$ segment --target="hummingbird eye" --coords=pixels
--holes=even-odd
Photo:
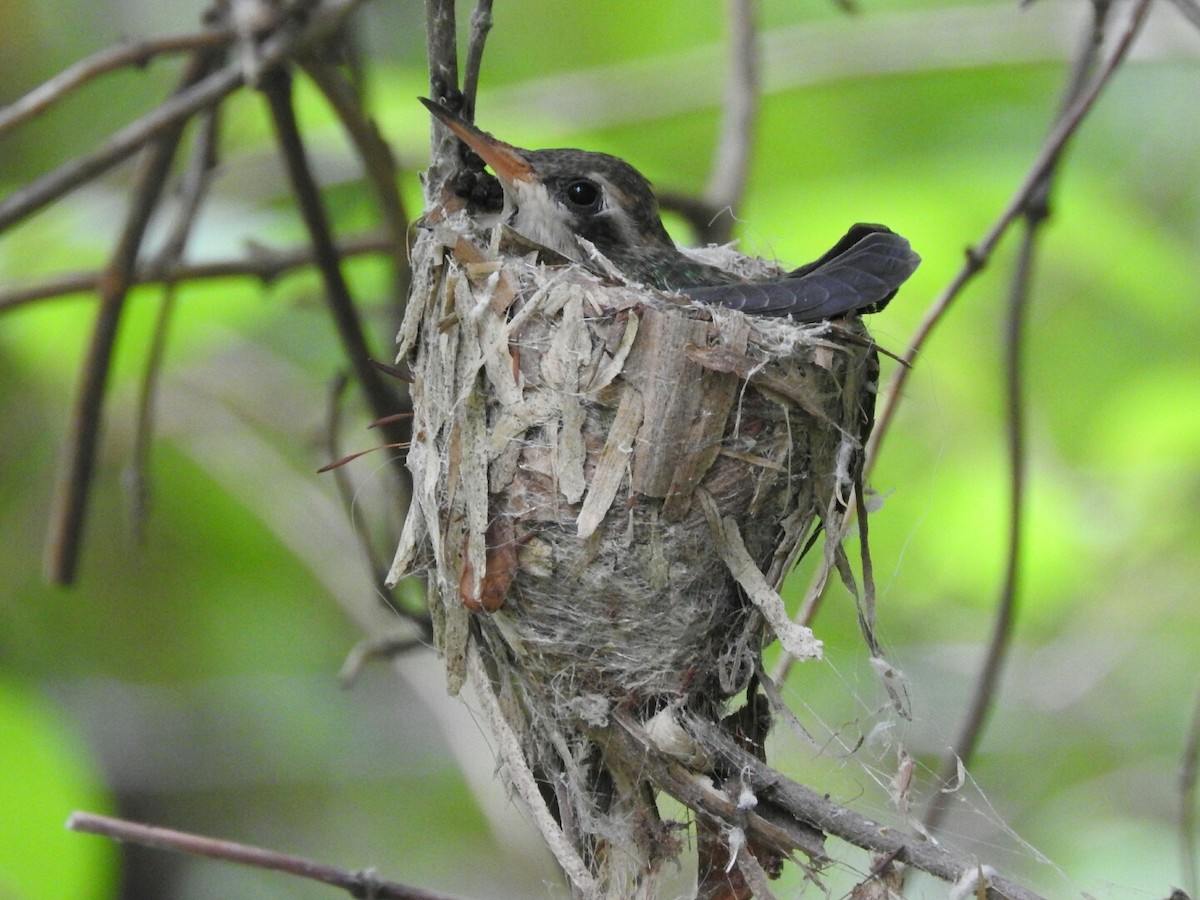
[[[585,208],[594,206],[598,200],[600,195],[599,187],[594,183],[588,180],[578,180],[571,183],[566,187],[565,196],[572,205]]]

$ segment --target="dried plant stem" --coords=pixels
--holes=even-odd
[[[1127,55],[1152,4],[1152,0],[1139,0],[1125,23],[1108,58],[1085,89],[1058,120],[1013,197],[981,240],[967,251],[965,264],[929,308],[910,341],[909,348],[902,358],[903,365],[897,367],[886,392],[866,453],[866,474],[872,469],[881,445],[888,433],[914,362],[934,329],[970,281],[984,268],[1000,240],[1015,220],[1022,215],[1030,199],[1060,156]]]
[[[468,41],[468,48],[463,77],[463,115],[469,121],[473,121],[479,80],[485,43],[493,24],[492,7],[492,0],[477,0],[476,6],[470,18],[470,33]]]
[[[923,821],[928,833],[938,830],[947,812],[952,788],[962,768],[971,764],[990,710],[995,703],[998,686],[1011,643],[1016,610],[1024,524],[1027,458],[1025,440],[1023,366],[1024,329],[1029,305],[1033,266],[1041,230],[1049,215],[1049,199],[1059,157],[1055,158],[1027,197],[1021,215],[1023,230],[1009,297],[1005,341],[1005,386],[1009,471],[1009,509],[1005,565],[992,630],[981,667],[956,738],[942,758],[937,777],[937,789],[926,808]],[[1094,17],[1080,53],[1070,75],[1059,114],[1065,115],[1083,92],[1095,68],[1111,6],[1107,1],[1094,4]]]
[[[256,279],[267,285],[296,270],[313,266],[314,252],[310,244],[278,250],[256,245],[245,258],[218,260],[202,263],[178,263],[164,268],[160,262],[140,265],[131,278],[131,285],[167,284],[247,277]],[[56,276],[45,281],[0,291],[0,314],[43,300],[95,292],[104,276],[102,271],[85,271]],[[389,252],[393,244],[392,235],[369,233],[339,240],[336,245],[337,254],[343,259]]]
[[[159,849],[205,857],[295,876],[330,885],[346,891],[353,897],[370,897],[376,900],[455,900],[451,896],[408,886],[380,878],[371,871],[351,872],[303,858],[243,844],[81,812],[74,812],[65,824],[69,830],[108,837],[114,840]]]
[[[371,363],[372,357],[357,310],[342,272],[340,261],[318,187],[309,165],[292,103],[291,76],[280,68],[264,73],[262,84],[289,179],[313,246],[315,262],[324,282],[327,301],[347,358],[376,418],[383,419],[402,409],[402,402]],[[401,443],[407,438],[406,429],[392,420],[380,426],[388,442]],[[403,479],[407,478],[402,457],[394,456],[392,460],[395,471]]]
[[[468,649],[467,668],[476,696],[480,702],[482,713],[491,734],[498,744],[498,754],[505,767],[506,776],[526,805],[536,825],[554,856],[582,900],[597,900],[601,895],[600,886],[548,808],[539,789],[534,775],[525,759],[521,740],[508,722],[493,689],[492,683],[476,642],[471,642]]]
[[[367,179],[374,192],[390,242],[388,250],[395,271],[394,292],[397,308],[401,307],[408,291],[409,273],[407,250],[408,215],[397,185],[398,168],[390,147],[371,118],[364,114],[361,94],[357,87],[333,65],[310,56],[301,59],[301,67],[325,97],[342,123],[362,162]]]
[[[794,821],[874,853],[885,855],[948,882],[955,883],[979,869],[979,860],[960,856],[942,846],[873,821],[786,777],[740,747],[717,726],[696,717],[689,717],[684,726],[709,750],[718,753],[726,767],[739,773],[758,800],[758,811],[772,804]],[[987,880],[986,896],[991,900],[1041,900],[1039,895],[1003,877],[992,875]]]
[[[100,282],[100,304],[78,392],[51,522],[45,564],[48,577],[59,584],[70,584],[75,577],[102,421],[104,396],[119,322],[145,232],[166,181],[185,126],[180,120],[155,138],[144,161],[133,192],[133,202],[116,248]],[[205,77],[213,61],[207,52],[194,55],[180,82],[181,93]]]
[[[140,539],[144,537],[149,501],[149,464],[153,433],[155,401],[166,348],[169,327],[176,305],[177,283],[166,281],[147,354],[137,406],[137,421],[133,449],[127,471],[126,486],[131,495],[132,517]],[[200,129],[196,136],[194,149],[182,186],[182,203],[166,241],[152,266],[159,269],[175,268],[181,260],[216,164],[219,114],[215,108],[202,113]]]
[[[1179,783],[1180,805],[1180,822],[1179,833],[1183,881],[1191,897],[1200,896],[1200,876],[1197,869],[1197,813],[1197,776],[1200,769],[1200,690],[1198,690],[1195,699],[1181,760]]]
[[[729,44],[729,73],[726,79],[720,133],[704,200],[710,211],[708,226],[701,235],[705,243],[726,243],[731,239],[736,210],[740,207],[746,186],[752,152],[755,121],[758,109],[759,81],[759,60],[757,44],[756,0],[728,0]]]
[[[73,91],[108,72],[127,67],[143,67],[156,57],[161,55],[222,47],[233,39],[233,30],[223,27],[215,27],[189,34],[177,35],[136,42],[122,42],[99,51],[71,65],[9,105],[0,110],[0,134],[5,132],[46,111]]]
[[[240,63],[235,61],[215,71],[112,135],[105,144],[93,152],[79,156],[16,191],[0,202],[0,233],[8,228],[124,160],[165,130],[174,128],[201,110],[218,102],[243,84],[245,73]],[[329,34],[364,0],[326,0],[315,7],[304,29],[282,27],[262,42],[259,56],[263,69],[278,65],[298,51]]]

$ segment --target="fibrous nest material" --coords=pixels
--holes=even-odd
[[[639,773],[614,770],[589,736],[619,709],[643,721],[680,709],[718,722],[756,672],[764,642],[774,636],[801,659],[821,654],[811,631],[788,620],[776,589],[801,546],[820,527],[839,537],[859,473],[877,373],[875,351],[859,319],[801,325],[709,307],[598,276],[579,265],[553,264],[503,230],[482,231],[461,214],[444,218],[422,233],[414,248],[414,286],[400,337],[400,357],[412,370],[413,440],[408,455],[414,493],[390,580],[421,570],[427,574],[430,606],[452,693],[472,674],[475,691],[486,693],[520,758],[503,760],[514,784],[520,767],[533,776],[549,813],[578,858],[566,864],[577,893],[649,897],[653,872],[678,849]]]

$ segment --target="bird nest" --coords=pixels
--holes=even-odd
[[[875,350],[860,319],[803,324],[747,316],[599,277],[578,265],[551,264],[502,228],[484,232],[459,213],[425,230],[414,248],[414,287],[400,335],[400,358],[411,367],[414,420],[409,462],[414,494],[390,579],[427,572],[431,614],[453,693],[470,677],[521,756],[504,760],[509,778],[524,764],[549,799],[547,807],[586,867],[611,896],[634,896],[633,875],[615,878],[603,842],[623,844],[648,869],[677,850],[662,828],[619,839],[614,818],[632,814],[624,794],[644,794],[638,774],[613,772],[587,735],[619,708],[644,721],[675,708],[719,721],[728,700],[746,687],[771,636],[800,659],[820,656],[820,641],[788,619],[777,589],[801,547],[820,528],[838,537],[861,469],[862,440],[869,426],[877,373]]]

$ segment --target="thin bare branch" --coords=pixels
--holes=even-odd
[[[156,56],[221,47],[233,39],[233,30],[223,27],[211,27],[198,32],[133,42],[124,41],[99,51],[69,66],[48,80],[0,110],[0,134],[47,110],[75,90],[105,74],[126,67],[144,68]]]
[[[1200,29],[1200,5],[1194,0],[1171,0],[1185,18],[1195,27]],[[1195,894],[1197,887],[1193,884],[1191,893]]]
[[[431,91],[436,102],[445,103],[458,89],[458,78],[456,16],[454,0],[426,0],[426,37]]]
[[[318,185],[312,173],[293,108],[290,74],[280,68],[265,73],[262,79],[262,90],[268,104],[277,139],[294,193],[313,246],[315,261],[324,281],[326,298],[347,358],[376,418],[382,419],[402,409],[402,401],[371,363],[372,354],[369,349],[357,309],[345,280]],[[399,444],[407,440],[407,428],[400,423],[392,422],[381,426],[387,441]],[[393,466],[401,480],[407,477],[403,458],[393,457]]]
[[[1005,345],[1005,385],[1009,472],[1009,510],[1005,569],[997,601],[996,612],[988,647],[955,741],[941,759],[936,790],[925,811],[924,826],[930,834],[938,829],[948,809],[949,789],[963,766],[970,766],[996,695],[1011,641],[1015,619],[1024,523],[1027,463],[1025,441],[1023,366],[1024,328],[1029,305],[1033,265],[1042,228],[1049,216],[1049,200],[1059,157],[1054,160],[1027,199],[1021,217],[1024,227],[1009,297]],[[1080,52],[1071,71],[1060,108],[1060,116],[1067,113],[1085,89],[1095,69],[1112,5],[1106,2],[1093,4],[1094,16]]]
[[[248,277],[270,284],[290,273],[314,265],[314,253],[312,246],[306,245],[277,250],[254,244],[246,257],[199,263],[179,263],[163,270],[157,263],[140,265],[130,283],[136,285],[190,282]],[[0,314],[40,301],[94,292],[103,278],[102,271],[85,271],[60,275],[43,281],[0,291]],[[368,233],[344,239],[336,244],[337,254],[342,258],[389,253],[394,243],[391,234]]]
[[[739,773],[758,801],[757,811],[773,806],[791,819],[858,847],[892,858],[950,883],[957,883],[979,869],[979,860],[973,857],[958,856],[946,847],[871,820],[788,778],[740,747],[715,724],[690,715],[684,724],[687,731],[695,735],[704,747],[718,753],[725,768]],[[1042,900],[1039,895],[1001,876],[991,875],[987,878],[986,897],[990,900]],[[621,719],[621,726],[630,729],[628,719]]]
[[[880,447],[888,433],[914,362],[930,335],[968,283],[983,269],[1006,231],[1022,213],[1029,200],[1070,141],[1125,58],[1144,21],[1153,0],[1138,0],[1107,59],[1087,87],[1056,124],[1011,200],[978,244],[968,250],[964,265],[927,311],[918,327],[902,360],[905,364],[896,368],[890,383],[867,448],[867,470],[872,469]]]
[[[430,639],[431,626],[427,626],[420,635],[387,635],[375,638],[365,638],[352,648],[338,673],[338,681],[340,686],[348,689],[353,687],[368,664],[376,661],[391,660],[415,650],[431,647]]]
[[[65,824],[68,830],[99,835],[119,841],[157,849],[189,854],[291,875],[330,885],[344,890],[354,897],[371,897],[377,900],[454,900],[452,896],[412,887],[380,878],[371,871],[351,872],[304,858],[239,843],[82,812],[73,812]]]
[[[130,156],[160,133],[219,101],[243,84],[244,71],[235,61],[216,71],[113,134],[99,149],[75,158],[15,191],[0,202],[0,233],[88,181],[97,177]],[[364,0],[325,0],[316,7],[303,30],[292,29],[283,25],[261,44],[261,58],[264,68],[276,65],[330,33]]]
[[[478,84],[486,39],[493,25],[492,0],[478,0],[470,18],[470,28],[463,80],[463,104],[462,115],[469,121],[474,121]]]
[[[729,43],[728,72],[725,85],[720,133],[708,184],[705,193],[705,203],[717,213],[703,235],[705,242],[726,243],[731,237],[736,213],[742,202],[748,177],[759,98],[759,53],[757,43],[757,0],[728,0]]]
[[[121,315],[146,229],[158,202],[186,124],[181,119],[156,137],[143,163],[133,193],[133,201],[115,249],[100,282],[100,304],[77,396],[50,524],[45,563],[48,578],[60,584],[72,584],[77,572],[79,555],[98,446],[108,374]],[[194,55],[180,81],[180,91],[185,91],[205,76],[213,63],[212,50]]]
[[[139,539],[143,538],[148,512],[150,486],[149,465],[154,425],[154,413],[160,374],[165,356],[168,330],[176,305],[177,295],[175,282],[166,282],[147,355],[138,400],[134,443],[126,473],[125,484],[131,496],[132,516]],[[206,195],[216,163],[216,148],[218,135],[219,109],[213,108],[203,112],[190,162],[182,183],[182,202],[162,249],[151,264],[152,268],[167,270],[176,267],[183,256],[203,199]]]
[[[365,114],[359,89],[335,67],[310,55],[305,55],[300,61],[302,68],[325,97],[342,123],[363,164],[367,179],[375,194],[387,232],[391,238],[390,254],[394,269],[394,299],[396,308],[401,309],[408,292],[409,274],[407,239],[409,220],[397,183],[398,169],[391,148],[380,132],[374,120]]]
[[[418,635],[409,639],[417,642],[428,641],[432,635],[431,621],[427,611],[414,612],[404,607],[397,599],[395,589],[385,583],[391,562],[380,557],[363,518],[355,514],[356,489],[350,479],[347,467],[338,465],[329,470],[333,478],[344,510],[355,533],[358,544],[370,569],[377,594],[384,605],[400,617],[409,621],[417,628]],[[329,459],[336,460],[343,457],[340,442],[343,398],[350,379],[344,374],[339,374],[330,386],[323,444]],[[399,535],[388,536],[389,544],[394,544]]]
[[[1197,784],[1200,767],[1200,690],[1197,690],[1181,761],[1179,782],[1180,804],[1180,826],[1179,830],[1181,859],[1181,868],[1184,874],[1184,883],[1190,896],[1195,897],[1200,896],[1200,875],[1197,868],[1197,856],[1200,850],[1197,845]]]
[[[459,97],[458,81],[456,19],[454,0],[425,0],[426,31],[430,86],[433,101],[446,105],[453,105],[452,101]],[[434,122],[432,127],[430,163],[426,176],[426,196],[438,196],[457,168],[457,139],[440,123]]]

